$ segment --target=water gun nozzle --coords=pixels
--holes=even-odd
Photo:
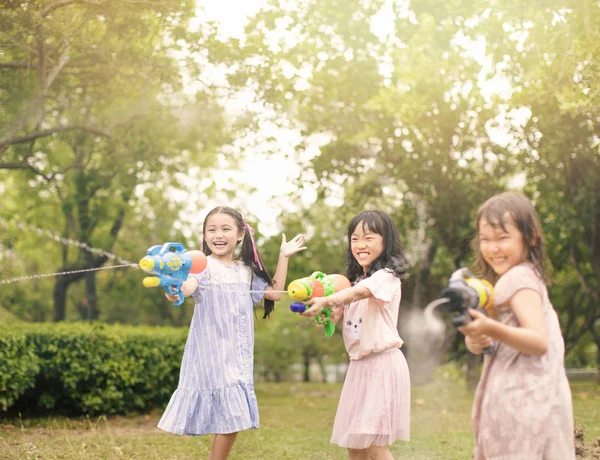
[[[140,260],[139,265],[141,269],[147,272],[153,271],[154,267],[154,261],[151,257],[146,256]]]

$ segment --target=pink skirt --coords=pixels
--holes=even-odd
[[[403,352],[396,348],[369,355],[359,360],[350,361],[340,399],[330,442],[346,448],[362,449],[372,446],[387,446],[398,440],[408,441],[410,437],[410,374]]]

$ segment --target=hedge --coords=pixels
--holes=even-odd
[[[177,385],[180,365],[187,333],[187,329],[114,326],[99,324],[65,323],[53,324],[22,324],[0,325],[0,404],[3,411],[31,413],[36,412],[55,412],[71,414],[112,414],[147,411],[155,407],[165,406]]]

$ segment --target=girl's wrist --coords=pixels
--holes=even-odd
[[[329,302],[325,301],[321,303],[320,304],[319,306],[321,313],[324,309],[329,308],[330,308]]]
[[[493,320],[487,317],[485,317],[482,329],[482,331],[484,334],[493,338],[496,329],[495,326],[496,321]]]

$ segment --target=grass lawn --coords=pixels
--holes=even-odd
[[[71,419],[51,417],[36,419],[0,419],[0,459],[6,459],[188,459],[207,458],[209,437],[178,436],[163,432],[156,427],[161,411],[145,415],[121,417],[76,418]],[[240,433],[230,458],[234,460],[263,459],[347,459],[346,450],[328,443],[341,386],[337,384],[301,384],[295,383],[257,384],[261,421],[261,428]],[[432,460],[469,459],[473,443],[470,424],[471,395],[464,389],[464,385],[450,380],[441,380],[437,382],[412,388],[411,442],[393,444],[392,451],[397,459]],[[587,442],[600,437],[600,386],[591,382],[571,382],[576,424],[582,427]]]

